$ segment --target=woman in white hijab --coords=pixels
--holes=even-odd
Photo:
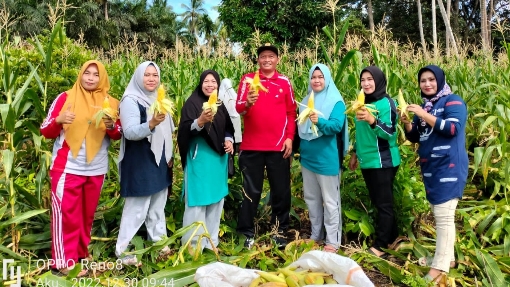
[[[175,128],[170,114],[152,114],[148,111],[150,106],[156,99],[156,91],[160,84],[160,68],[153,62],[147,61],[138,66],[121,100],[120,107],[120,118],[124,131],[119,156],[119,166],[121,194],[125,201],[116,248],[116,254],[125,265],[139,265],[138,259],[134,255],[122,256],[131,240],[144,222],[146,226],[149,240],[156,242],[166,235],[166,226],[164,210],[168,192],[168,188],[171,184],[170,172],[172,163],[172,153],[173,149],[172,134]],[[170,252],[166,245],[161,252],[165,253]]]

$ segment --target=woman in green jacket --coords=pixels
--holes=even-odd
[[[400,163],[400,157],[397,142],[397,119],[398,115],[395,103],[386,92],[386,77],[378,67],[370,66],[362,70],[360,76],[360,81],[365,97],[365,103],[374,105],[377,112],[372,113],[365,108],[358,110],[356,114],[355,125],[356,132],[354,150],[349,163],[350,170],[356,169],[359,163],[372,202],[377,209],[378,213],[376,222],[375,241],[369,252],[379,257],[385,257],[386,253],[382,249],[387,247],[397,238],[398,233],[393,205],[393,182]]]

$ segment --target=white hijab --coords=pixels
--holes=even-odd
[[[154,116],[149,111],[150,105],[156,100],[157,94],[157,89],[153,92],[149,92],[144,88],[143,83],[144,73],[149,65],[153,65],[156,69],[161,80],[161,75],[159,67],[153,61],[145,61],[137,67],[122,97],[121,102],[126,98],[130,98],[139,104],[145,107],[147,112],[147,122]],[[165,145],[165,162],[168,162],[172,158],[173,148],[172,133],[174,132],[175,128],[171,115],[168,113],[164,121],[155,127],[155,131],[147,137],[149,142],[151,143],[151,150],[154,155],[156,163],[159,165],[161,158],[163,149],[163,145]],[[122,136],[118,163],[120,171],[120,163],[124,157],[125,149],[125,138]]]

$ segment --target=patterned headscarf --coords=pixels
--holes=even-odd
[[[429,65],[419,70],[418,76],[418,82],[420,82],[420,79],[423,72],[428,71],[432,72],[435,76],[437,84],[437,90],[436,94],[432,96],[428,96],[421,92],[421,95],[424,101],[424,110],[429,114],[435,102],[436,102],[441,98],[446,95],[453,94],[448,84],[446,83],[445,74],[443,70],[437,66],[433,65]],[[421,126],[425,126],[426,124],[425,120],[421,119]]]

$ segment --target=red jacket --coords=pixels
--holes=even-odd
[[[236,104],[236,109],[240,114],[244,116],[244,125],[243,140],[240,147],[241,150],[268,151],[281,151],[283,144],[286,139],[294,140],[296,113],[296,104],[292,87],[288,78],[275,71],[274,75],[268,78],[259,72],[262,85],[268,89],[269,92],[259,91],[259,96],[255,104],[248,108],[246,106],[246,102],[249,88],[249,84],[244,83],[244,79],[247,77],[253,78],[255,73],[245,74],[242,78],[238,90],[238,96]]]

